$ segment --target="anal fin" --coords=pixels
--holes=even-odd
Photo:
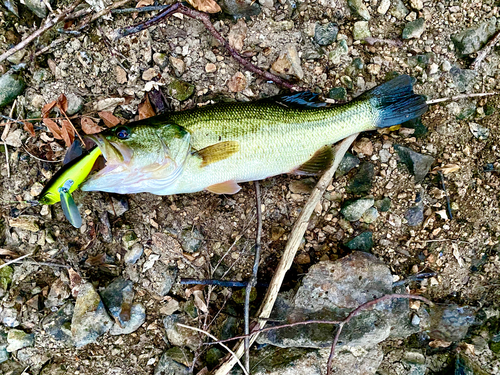
[[[216,194],[234,194],[238,192],[241,188],[235,181],[232,180],[221,183],[212,185],[205,189],[209,191]]]
[[[202,158],[202,162],[201,167],[204,167],[212,163],[229,158],[229,157],[240,150],[239,142],[235,141],[223,141],[210,146],[208,146],[196,152],[197,155]]]
[[[290,172],[299,175],[316,175],[322,173],[328,169],[331,165],[334,158],[334,154],[333,149],[331,145],[325,145],[317,151],[315,153],[308,161],[294,169]]]

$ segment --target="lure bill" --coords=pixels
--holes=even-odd
[[[76,190],[87,177],[97,159],[101,154],[100,148],[96,147],[89,152],[86,152],[65,164],[51,179],[46,185],[39,196],[38,203],[50,205],[61,202],[64,214],[70,223],[78,229],[82,224],[82,219],[71,193]]]

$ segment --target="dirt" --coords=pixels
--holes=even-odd
[[[164,337],[162,308],[171,297],[181,302],[181,309],[194,301],[185,295],[187,287],[176,283],[168,297],[157,296],[143,280],[141,268],[153,250],[153,233],[170,233],[181,239],[183,231],[196,229],[204,236],[200,247],[187,258],[170,259],[169,265],[178,268],[177,282],[180,278],[246,280],[251,268],[256,221],[254,189],[251,183],[242,184],[242,190],[234,196],[217,196],[206,192],[165,197],[143,194],[126,196],[129,208],[121,217],[114,216],[109,194],[76,192],[74,196],[85,223],[79,231],[66,221],[59,205],[49,209],[11,201],[33,199],[30,190],[36,182],[44,184],[61,164],[43,162],[29,155],[23,147],[9,149],[10,177],[2,154],[1,177],[1,213],[6,232],[2,246],[19,254],[34,253],[35,259],[71,266],[99,289],[118,275],[136,275],[136,299],[146,305],[146,323],[134,333],[122,336],[105,335],[81,350],[57,343],[42,330],[40,322],[50,309],[34,310],[26,304],[32,288],[39,286],[44,294],[66,269],[33,265],[16,266],[15,281],[1,301],[20,310],[21,328],[37,334],[34,348],[25,349],[33,356],[22,363],[34,374],[46,363],[62,364],[68,374],[152,374],[162,352],[169,347]],[[387,263],[398,281],[421,272],[436,272],[435,276],[413,285],[412,290],[433,300],[496,310],[500,304],[497,283],[500,273],[499,246],[500,228],[499,213],[500,99],[496,96],[459,100],[431,106],[422,119],[429,133],[416,139],[407,129],[363,134],[373,145],[373,154],[357,156],[375,165],[375,176],[370,194],[376,199],[391,198],[391,211],[380,214],[374,224],[344,222],[339,211],[345,200],[355,197],[345,191],[356,170],[334,181],[313,216],[297,259],[283,287],[291,289],[312,264],[328,259],[334,260],[350,252],[343,243],[366,230],[373,231],[374,244],[372,252]],[[30,117],[62,93],[74,93],[84,99],[82,113],[97,118],[92,104],[111,97],[126,97],[123,109],[134,115],[145,92],[144,72],[153,67],[161,89],[176,78],[173,66],[155,64],[153,54],[162,53],[184,60],[187,69],[179,78],[196,86],[194,96],[184,102],[172,101],[176,111],[222,98],[252,100],[280,93],[278,87],[238,65],[197,20],[176,16],[146,31],[113,42],[105,39],[116,29],[145,20],[147,16],[115,15],[112,20],[100,20],[35,59],[25,57],[27,88],[18,100],[19,116]],[[326,96],[330,88],[344,85],[341,76],[350,75],[355,87],[348,90],[349,99],[384,80],[392,70],[416,77],[415,91],[433,99],[457,94],[450,72],[442,70],[443,61],[466,69],[473,59],[457,57],[449,36],[498,14],[500,9],[494,3],[474,1],[452,2],[429,1],[415,14],[426,19],[426,30],[419,40],[404,40],[399,48],[386,44],[369,45],[352,40],[352,24],[357,20],[344,2],[321,1],[298,3],[296,11],[288,1],[278,2],[245,22],[248,29],[242,49],[257,66],[268,70],[291,43],[302,56],[316,48],[312,40],[315,22],[336,21],[350,48],[339,64],[332,64],[327,56],[337,45],[326,46],[318,59],[301,59],[304,79],[291,78],[299,85]],[[278,263],[289,234],[308,194],[292,193],[289,186],[300,177],[282,175],[262,181],[263,251],[258,280],[268,283]],[[439,173],[430,173],[421,184],[415,184],[413,176],[397,161],[393,144],[400,144],[437,159],[432,168],[457,164],[457,171],[444,174],[444,185]],[[29,10],[23,7],[19,22],[3,8],[0,12],[0,49],[3,53],[18,38],[33,32],[32,23],[25,22]],[[500,54],[494,49],[483,65],[469,92],[488,92],[500,89]],[[377,1],[370,1],[372,37],[398,40],[407,21],[376,13]],[[209,299],[213,333],[218,336],[222,319],[228,302],[241,319],[242,306],[231,301],[230,291],[216,288]],[[132,230],[146,251],[135,266],[125,265],[123,259],[127,249],[121,238]],[[418,193],[424,200],[424,222],[412,228],[405,223],[405,212],[414,204]],[[367,64],[381,65],[380,74],[346,74],[346,69],[357,56]],[[27,215],[41,227],[35,232],[9,227],[9,219]],[[238,72],[243,73],[248,85],[239,93],[230,92],[227,82]],[[216,29],[227,37],[235,22],[224,16],[213,16]],[[490,129],[487,140],[476,139],[469,128],[471,121]],[[22,133],[23,142],[39,146],[46,130],[37,123],[37,137],[28,140],[26,131]],[[415,56],[432,53],[431,61],[424,68],[413,63]],[[89,264],[89,258],[106,253],[112,260],[103,264]],[[53,31],[34,45],[39,49],[59,35]],[[456,116],[469,106],[474,108],[470,117],[459,121]],[[446,194],[450,199],[453,217],[437,213],[447,209]],[[388,150],[391,158],[384,164],[380,159],[380,150]],[[53,160],[63,157],[65,148],[61,141]],[[216,64],[216,72],[206,73],[208,63]],[[437,72],[429,74],[429,65],[438,64]],[[490,116],[483,113],[489,107],[497,109]],[[204,318],[202,313],[192,324],[201,324]],[[128,74],[125,82],[118,66]],[[64,5],[57,2],[52,7],[59,10]],[[35,78],[43,70],[46,78]],[[109,226],[101,218],[108,215]],[[204,358],[204,347],[197,354]],[[265,291],[258,290],[259,300]],[[9,106],[2,114],[9,115]],[[14,124],[11,131],[22,126]]]

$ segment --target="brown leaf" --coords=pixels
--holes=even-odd
[[[63,120],[62,123],[62,129],[61,133],[62,137],[64,140],[67,147],[69,147],[73,142],[75,133],[71,124],[67,120]]]
[[[18,253],[15,252],[7,249],[0,248],[0,255],[11,256],[11,257],[16,256],[17,258],[18,254]]]
[[[213,0],[187,0],[190,5],[191,5],[197,10],[208,13],[216,13],[221,11],[221,9],[219,5]]]
[[[430,342],[429,341],[429,346],[432,348],[444,348],[449,347],[452,343],[453,342],[448,342],[443,340],[437,339]]]
[[[52,120],[48,118],[43,118],[43,122],[45,126],[46,126],[56,139],[63,139],[62,136],[61,129],[57,124],[57,123]]]
[[[193,290],[194,302],[195,306],[200,310],[205,313],[208,313],[208,308],[203,298],[204,297],[203,292],[199,290],[195,290],[194,292]]]
[[[150,6],[154,4],[154,0],[141,0],[137,3],[136,8],[138,8],[146,6]]]
[[[460,166],[456,164],[448,164],[441,167],[437,167],[432,170],[431,173],[436,173],[439,171],[446,175],[447,174],[455,172],[459,170],[460,168]]]
[[[56,106],[57,102],[58,101],[52,101],[52,102],[45,104],[42,108],[42,116],[43,118],[48,117],[48,115],[52,109]]]
[[[229,44],[238,51],[241,51],[244,45],[244,41],[246,37],[247,33],[247,26],[244,19],[240,18],[235,25],[231,27],[228,37]]]
[[[148,95],[146,95],[142,102],[139,104],[138,108],[139,116],[139,120],[148,118],[156,115],[156,114],[152,106]]]
[[[91,118],[87,117],[82,117],[81,120],[81,127],[84,133],[87,134],[93,134],[100,133],[103,129],[94,122]]]
[[[68,106],[67,99],[65,95],[61,93],[57,100],[57,106],[62,112],[66,113]]]
[[[234,92],[238,92],[242,91],[246,88],[247,82],[247,80],[244,74],[240,72],[237,72],[232,76],[228,82],[228,85],[229,91]]]
[[[102,112],[98,112],[99,117],[101,118],[106,126],[110,128],[114,127],[120,124],[120,119],[119,119],[111,113],[113,112],[105,111],[100,111]]]
[[[70,282],[70,286],[73,297],[75,297],[76,298],[78,294],[79,288],[84,282],[79,274],[72,268],[70,268],[69,270],[68,268],[68,273]]]
[[[24,130],[30,133],[30,135],[34,137],[36,135],[35,133],[33,124],[30,122],[25,121],[23,122],[24,126],[23,125]]]

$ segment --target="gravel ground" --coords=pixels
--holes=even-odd
[[[37,128],[34,139],[16,123],[9,129],[9,172],[2,154],[0,171],[1,225],[0,245],[20,255],[33,253],[33,259],[70,266],[100,291],[119,275],[134,282],[135,300],[146,308],[146,321],[132,334],[114,336],[107,333],[82,348],[75,348],[70,340],[54,340],[41,321],[68,301],[75,301],[67,268],[26,263],[13,266],[13,275],[0,275],[11,284],[2,284],[0,318],[7,331],[15,328],[34,334],[34,345],[18,350],[10,360],[0,365],[1,373],[58,374],[152,374],[162,353],[173,345],[166,335],[163,319],[176,311],[187,312],[193,326],[211,321],[210,332],[220,337],[229,315],[238,318],[231,328],[236,334],[242,319],[242,306],[234,292],[216,287],[208,297],[208,315],[200,309],[199,294],[178,283],[180,277],[244,280],[250,275],[255,229],[255,201],[252,183],[242,184],[242,191],[233,196],[218,196],[208,193],[159,197],[144,193],[123,197],[99,193],[74,193],[85,223],[78,231],[65,220],[60,206],[43,207],[9,201],[31,200],[60,164],[41,161],[25,152],[44,158],[49,154],[42,144],[50,144],[53,161],[64,156],[64,142],[55,142],[40,122],[33,121]],[[367,133],[357,140],[352,152],[363,163],[371,163],[374,173],[370,190],[361,194],[349,193],[349,186],[359,168],[335,179],[316,209],[292,269],[285,282],[285,289],[293,289],[308,268],[322,260],[335,260],[351,252],[344,243],[365,231],[373,232],[372,253],[387,264],[398,282],[418,273],[435,272],[433,276],[411,286],[411,290],[437,302],[471,306],[492,316],[498,316],[499,242],[500,124],[499,97],[462,99],[431,106],[421,121],[429,131],[422,135],[412,128]],[[327,97],[332,87],[345,87],[348,100],[387,79],[394,71],[416,77],[415,90],[431,99],[500,90],[500,53],[494,48],[475,75],[469,69],[475,54],[462,55],[451,36],[499,16],[500,7],[492,1],[371,1],[362,3],[371,17],[367,24],[372,37],[386,41],[372,45],[354,38],[363,19],[343,1],[320,0],[303,2],[263,0],[260,14],[237,22],[225,14],[212,17],[217,30],[236,44],[258,67],[274,70],[303,87]],[[242,69],[209,34],[200,22],[184,17],[174,17],[146,31],[113,42],[107,39],[117,28],[143,21],[146,15],[118,15],[92,23],[79,35],[64,35],[65,41],[32,59],[33,46],[0,68],[5,73],[13,65],[24,61],[25,90],[17,99],[17,114],[22,118],[39,118],[42,106],[64,93],[80,113],[96,118],[96,106],[113,97],[120,106],[117,114],[136,114],[138,105],[153,81],[168,94],[168,88],[179,79],[194,86],[193,95],[182,101],[171,99],[176,111],[224,99],[248,101],[280,93],[278,86]],[[262,181],[263,253],[258,279],[268,283],[277,266],[290,231],[317,178],[281,176]],[[19,3],[20,19],[3,8],[0,12],[0,53],[28,35],[41,20]],[[373,222],[345,220],[339,211],[347,200],[369,195],[378,200],[388,197],[392,205]],[[397,157],[396,144],[433,157],[432,171],[419,183]],[[395,361],[393,350],[410,342],[385,342],[384,373],[407,374]],[[338,24],[338,34],[332,44],[320,46],[315,38],[317,25]],[[200,337],[186,334],[184,339],[198,358],[195,374],[206,366],[207,348],[196,348]],[[487,373],[498,373],[499,361],[492,349],[475,358]],[[436,373],[445,366],[437,359],[455,348],[429,349],[428,373]],[[418,38],[402,39],[403,29],[419,18],[426,22]],[[409,225],[407,211],[421,200],[423,216],[416,226]],[[296,50],[293,67],[285,72],[274,62]],[[53,29],[35,43],[37,51],[61,36]],[[125,262],[132,249],[145,251],[134,265]],[[466,339],[480,352],[474,337],[484,336],[482,329]],[[176,281],[166,294],[159,291],[166,280]],[[479,140],[472,132],[487,128],[490,134]],[[444,182],[435,169],[444,166]],[[60,9],[65,5],[56,1],[51,8]],[[448,196],[453,218],[446,212]],[[257,306],[264,292],[258,288]],[[11,104],[1,112],[9,116]]]

